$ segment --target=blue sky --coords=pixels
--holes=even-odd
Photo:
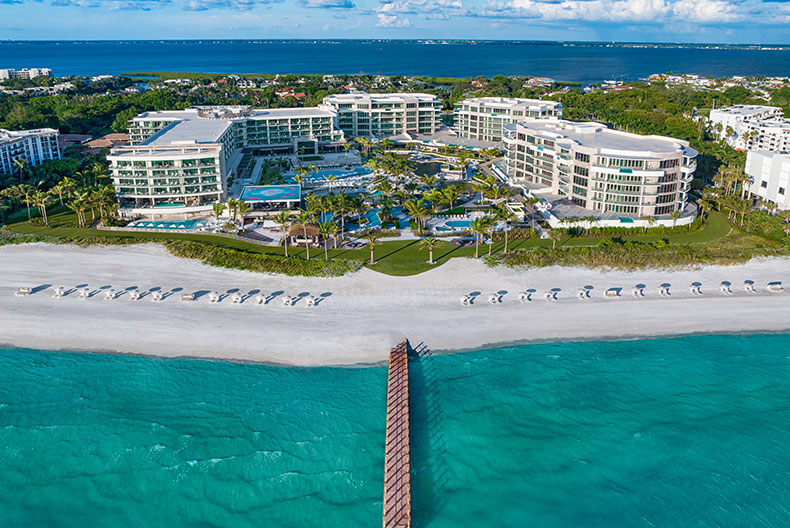
[[[741,0],[737,1],[713,0],[0,0],[0,39],[121,39],[222,38],[439,38],[680,42],[790,43],[790,1]]]

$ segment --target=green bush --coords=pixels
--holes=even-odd
[[[109,227],[124,227],[128,225],[129,221],[113,217],[103,216],[100,220],[102,225]]]
[[[291,257],[253,253],[225,248],[197,242],[183,241],[168,241],[163,244],[176,257],[200,259],[203,263],[214,266],[228,268],[270,273],[279,273],[292,276],[309,276],[328,277],[337,276],[356,271],[362,266],[362,262],[353,260],[307,260]]]

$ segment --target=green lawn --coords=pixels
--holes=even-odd
[[[26,234],[73,237],[90,237],[94,238],[148,240],[154,241],[167,240],[184,240],[207,243],[248,252],[284,255],[284,248],[265,246],[227,237],[208,234],[167,233],[127,231],[107,231],[73,227],[76,218],[73,212],[53,212],[50,216],[50,227],[35,226],[22,222],[11,225],[11,230],[17,233]],[[428,265],[428,249],[422,249],[418,240],[402,240],[379,243],[375,248],[376,263],[368,268],[390,275],[403,276],[418,274],[440,265],[455,257],[473,257],[475,247],[459,248],[450,244],[447,237],[434,251],[435,265]],[[727,236],[731,229],[727,220],[720,214],[712,213],[706,227],[694,233],[661,236],[638,234],[624,238],[645,243],[655,242],[662,238],[668,239],[672,245],[710,242]],[[342,249],[329,251],[329,258],[368,260],[370,254],[369,247],[355,250]],[[531,239],[510,240],[509,249],[551,247],[552,240]],[[563,240],[557,246],[595,246],[608,239],[579,237]],[[289,256],[305,258],[305,248],[289,248]],[[324,259],[324,250],[310,248],[310,257]],[[499,242],[492,245],[492,253],[503,252],[504,242]],[[488,245],[480,245],[480,256],[488,254]]]

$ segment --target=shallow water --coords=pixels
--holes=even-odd
[[[712,336],[618,342],[562,343],[502,348],[455,355],[426,355],[411,362],[414,526],[445,528],[467,526],[471,520],[482,526],[604,527],[679,526],[788,526],[790,466],[790,335]],[[345,369],[335,368],[298,369],[202,361],[3,350],[0,361],[0,526],[375,526],[381,522],[386,368]]]

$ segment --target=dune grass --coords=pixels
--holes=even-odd
[[[10,225],[11,231],[20,234],[82,239],[87,243],[123,243],[164,242],[172,240],[195,242],[246,253],[277,256],[284,256],[284,248],[262,245],[221,235],[188,233],[166,233],[135,231],[109,231],[75,227],[77,218],[70,212],[51,213],[49,227],[31,225],[25,221]],[[459,248],[450,244],[447,238],[434,251],[435,264],[428,264],[428,251],[422,248],[418,240],[403,240],[380,242],[374,248],[376,263],[365,265],[371,269],[388,275],[405,276],[421,273],[440,266],[455,257],[474,257],[475,247]],[[669,241],[670,246],[711,243],[715,241],[726,240],[733,244],[744,245],[746,239],[733,236],[729,222],[720,214],[712,213],[704,227],[696,232],[662,236],[638,233],[618,239],[652,245],[662,239]],[[557,245],[563,252],[563,262],[573,261],[580,265],[585,263],[583,253],[602,244],[611,238],[574,237],[560,241]],[[520,252],[532,250],[551,249],[552,240],[532,238],[509,241],[509,250]],[[370,254],[369,247],[354,250],[348,249],[328,250],[329,258],[359,261],[368,261]],[[290,247],[288,256],[304,259],[306,255],[305,247]],[[310,248],[310,259],[324,260],[324,251],[317,248]],[[491,249],[492,255],[502,255],[505,242],[495,242]],[[488,254],[488,244],[481,244],[479,249],[480,257]],[[580,253],[576,259],[573,253]]]

